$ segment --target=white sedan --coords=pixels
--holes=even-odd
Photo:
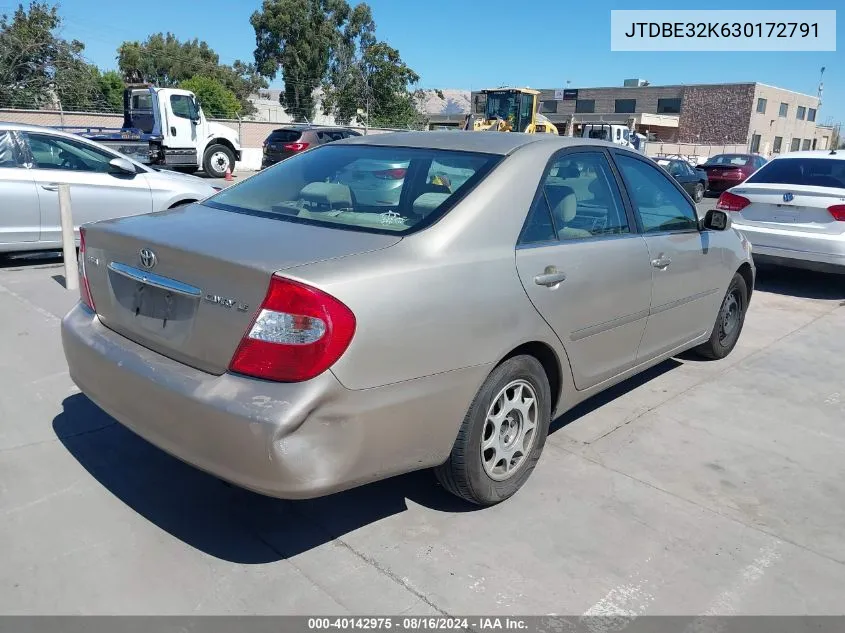
[[[58,184],[69,184],[74,226],[100,220],[161,211],[204,199],[220,189],[199,178],[169,171],[160,171],[133,161],[103,145],[75,135],[47,128],[0,122],[0,216],[0,253],[61,249],[61,228],[58,197]]]
[[[743,183],[724,192],[717,203],[717,208],[731,212],[732,226],[741,231],[752,244],[755,262],[845,274],[845,150],[789,152],[773,159],[757,171]]]

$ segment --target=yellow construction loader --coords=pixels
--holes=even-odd
[[[528,133],[540,133],[559,134],[556,126],[544,116],[538,112],[538,101],[539,91],[526,88],[500,88],[481,91],[487,98],[484,116],[477,118],[469,117],[466,124],[465,129],[476,131],[512,131]]]

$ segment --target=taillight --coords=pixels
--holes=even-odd
[[[828,211],[833,217],[837,221],[841,221],[845,222],[845,204],[840,204],[828,207]]]
[[[348,307],[327,293],[302,283],[279,277],[273,276],[266,296],[257,314],[235,353],[229,368],[233,372],[268,380],[283,382],[296,382],[308,380],[324,372],[336,362],[347,349],[355,332],[356,322],[354,315]]]
[[[389,180],[399,180],[404,178],[406,174],[407,170],[403,168],[398,168],[396,169],[392,169],[374,172],[374,176],[377,178]]]
[[[309,143],[305,142],[296,142],[283,145],[283,149],[296,152],[304,150],[309,147]]]
[[[737,195],[727,191],[721,194],[716,205],[716,209],[727,211],[738,212],[750,204],[750,200],[742,196]]]
[[[81,301],[94,312],[96,310],[89,283],[87,276],[85,263],[86,259],[86,254],[85,231],[84,227],[80,227],[80,243],[78,259],[79,282],[80,296]]]

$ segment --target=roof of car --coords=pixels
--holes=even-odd
[[[13,122],[8,122],[0,121],[0,130],[12,130],[38,132],[58,132],[65,133],[63,132],[49,127]]]
[[[535,143],[555,144],[561,147],[578,146],[597,146],[621,148],[620,146],[601,140],[572,137],[564,137],[547,134],[530,134],[468,131],[410,131],[404,132],[371,134],[337,141],[332,144],[357,144],[451,150],[506,155],[521,147]]]
[[[807,150],[783,153],[773,157],[773,160],[788,158],[818,158],[838,160],[845,160],[845,150],[829,150]]]

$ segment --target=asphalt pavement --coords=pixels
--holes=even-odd
[[[59,319],[76,302],[76,295],[63,289],[60,262],[47,256],[5,262],[0,276],[0,614],[625,614],[842,614],[845,579],[845,338],[845,283],[840,277],[762,270],[740,342],[728,359],[709,363],[687,355],[666,362],[582,404],[555,422],[541,461],[525,487],[511,500],[486,510],[470,506],[442,491],[428,472],[417,472],[322,499],[295,502],[271,499],[235,488],[171,458],[122,427],[80,394],[68,376],[59,338]]]

